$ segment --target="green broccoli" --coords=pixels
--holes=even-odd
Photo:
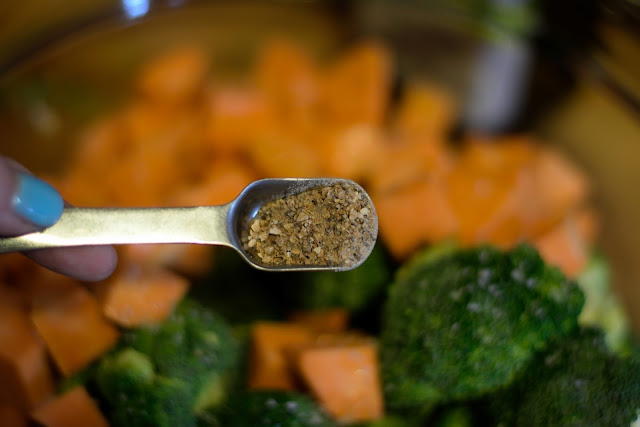
[[[190,290],[190,295],[195,299],[204,303],[232,323],[248,323],[258,320],[279,320],[286,316],[291,310],[289,300],[291,280],[294,276],[290,273],[282,273],[266,272],[251,268],[247,268],[246,262],[232,249],[223,247],[216,247],[211,271],[208,276],[200,279]]]
[[[610,349],[620,354],[629,354],[632,340],[633,340],[629,319],[617,296],[612,290],[609,265],[603,255],[593,255],[586,268],[577,278],[577,282],[585,295],[585,302],[584,307],[579,317],[579,324],[586,326],[595,326],[601,328],[605,333],[605,341]]]
[[[344,272],[310,272],[301,274],[300,279],[295,285],[299,293],[299,305],[306,308],[319,309],[325,308],[342,307],[353,313],[361,311],[370,303],[381,296],[391,276],[391,270],[382,246],[378,243],[368,257],[358,268]]]
[[[436,427],[471,427],[473,424],[473,416],[471,410],[465,406],[454,406],[456,407],[447,408],[439,415],[435,424]]]
[[[349,424],[350,427],[418,427],[424,425],[422,420],[415,420],[405,414],[402,417],[397,415],[386,415],[380,419],[353,424]]]
[[[505,252],[488,246],[459,250],[427,258],[422,262],[410,262],[411,268],[401,270],[391,287],[384,314],[384,322],[380,340],[382,377],[387,405],[391,408],[428,408],[440,403],[476,398],[509,384],[518,376],[537,352],[544,349],[550,341],[569,334],[577,327],[577,319],[584,302],[582,292],[557,269],[546,265],[534,248],[526,244]]]
[[[584,328],[568,339],[561,340],[549,350],[539,355],[525,374],[508,392],[515,401],[511,412],[513,419],[502,419],[503,424],[512,425],[543,426],[557,425],[568,426],[622,426],[627,427],[637,418],[640,407],[640,363],[634,359],[620,357],[607,348],[602,331],[594,328]]]
[[[133,349],[129,348],[117,352],[104,358],[97,369],[96,380],[101,396],[105,400],[110,422],[114,425],[149,426],[156,426],[190,425],[186,421],[193,417],[188,400],[188,383],[181,380],[173,380],[155,374],[153,364],[149,357]]]
[[[284,427],[332,427],[337,425],[322,408],[311,398],[300,393],[287,391],[245,391],[232,396],[220,411],[210,417],[208,421],[202,421],[200,426],[251,427],[271,426]]]
[[[238,361],[238,347],[231,330],[222,319],[193,301],[185,299],[178,306],[172,315],[161,325],[134,329],[125,332],[115,352],[103,358],[98,366],[96,377],[100,397],[107,401],[109,418],[115,425],[123,425],[117,421],[126,420],[125,425],[140,426],[192,426],[196,424],[197,414],[222,402],[232,384]]]

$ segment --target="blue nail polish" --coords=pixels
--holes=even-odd
[[[52,186],[30,174],[21,174],[18,175],[18,190],[13,200],[13,208],[15,212],[23,218],[40,227],[47,227],[52,225],[57,222],[63,212],[64,204],[62,197]]]

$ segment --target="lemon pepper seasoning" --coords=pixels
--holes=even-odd
[[[243,245],[248,254],[261,264],[268,266],[294,266],[298,265],[337,266],[349,267],[358,264],[368,253],[376,238],[377,222],[370,200],[358,187],[344,183],[331,186],[315,188],[296,194],[273,200],[264,204],[250,223],[248,229],[243,236]]]

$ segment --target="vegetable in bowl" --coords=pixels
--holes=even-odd
[[[232,255],[196,246],[134,246],[121,248],[121,259],[133,267],[134,275],[121,270],[109,281],[92,286],[45,275],[9,258],[3,258],[0,308],[16,292],[20,302],[0,311],[0,317],[30,338],[23,341],[0,335],[0,355],[23,386],[18,355],[38,354],[29,367],[62,383],[101,411],[93,411],[116,425],[192,425],[243,416],[243,398],[260,406],[274,398],[278,414],[290,399],[313,412],[320,408],[323,422],[374,426],[466,422],[490,424],[504,418],[481,407],[512,387],[524,387],[541,356],[559,351],[574,338],[584,318],[605,330],[612,324],[587,288],[594,278],[607,282],[604,274],[587,274],[598,226],[586,176],[556,151],[529,136],[464,137],[460,145],[448,144],[456,103],[441,87],[411,82],[397,100],[389,100],[390,54],[381,44],[363,43],[323,65],[292,43],[280,41],[266,46],[247,78],[240,83],[207,78],[207,56],[199,49],[173,50],[143,68],[134,93],[109,114],[98,118],[83,134],[66,171],[52,179],[70,201],[78,205],[199,205],[224,203],[255,178],[296,174],[335,174],[359,180],[371,191],[381,222],[379,246],[364,265],[346,274],[274,275],[249,272]],[[74,326],[90,321],[111,333],[73,365],[58,362],[76,354]],[[68,405],[65,393],[52,396],[51,386],[42,387],[18,413],[25,418],[47,398]],[[78,307],[57,302],[64,286],[82,297]],[[626,419],[633,400],[613,402],[611,411]],[[610,329],[616,343],[626,340],[627,330],[619,323]],[[510,402],[504,413],[524,410],[524,403]],[[182,81],[177,86],[166,86],[168,74]],[[620,362],[624,352],[607,358],[612,366]],[[46,361],[50,355],[58,365],[53,371]],[[540,396],[531,394],[530,411]],[[83,367],[87,368],[72,381],[68,380]],[[367,76],[352,85],[353,77]],[[28,327],[35,317],[37,330]]]
[[[537,252],[530,246],[523,245],[505,252],[489,247],[476,247],[434,257],[422,256],[423,261],[405,268],[391,287],[384,313],[384,323],[380,339],[383,378],[387,403],[391,407],[419,408],[453,401],[477,398],[507,386],[517,378],[537,352],[545,349],[551,342],[569,334],[577,327],[577,319],[584,302],[583,292],[557,269],[546,265]]]

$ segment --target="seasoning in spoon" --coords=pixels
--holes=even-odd
[[[270,201],[264,204],[250,223],[248,229],[242,237],[244,248],[250,256],[259,263],[266,266],[326,266],[347,267],[357,265],[368,255],[377,237],[377,218],[369,198],[359,187],[345,183],[340,183],[332,186],[320,187]]]

